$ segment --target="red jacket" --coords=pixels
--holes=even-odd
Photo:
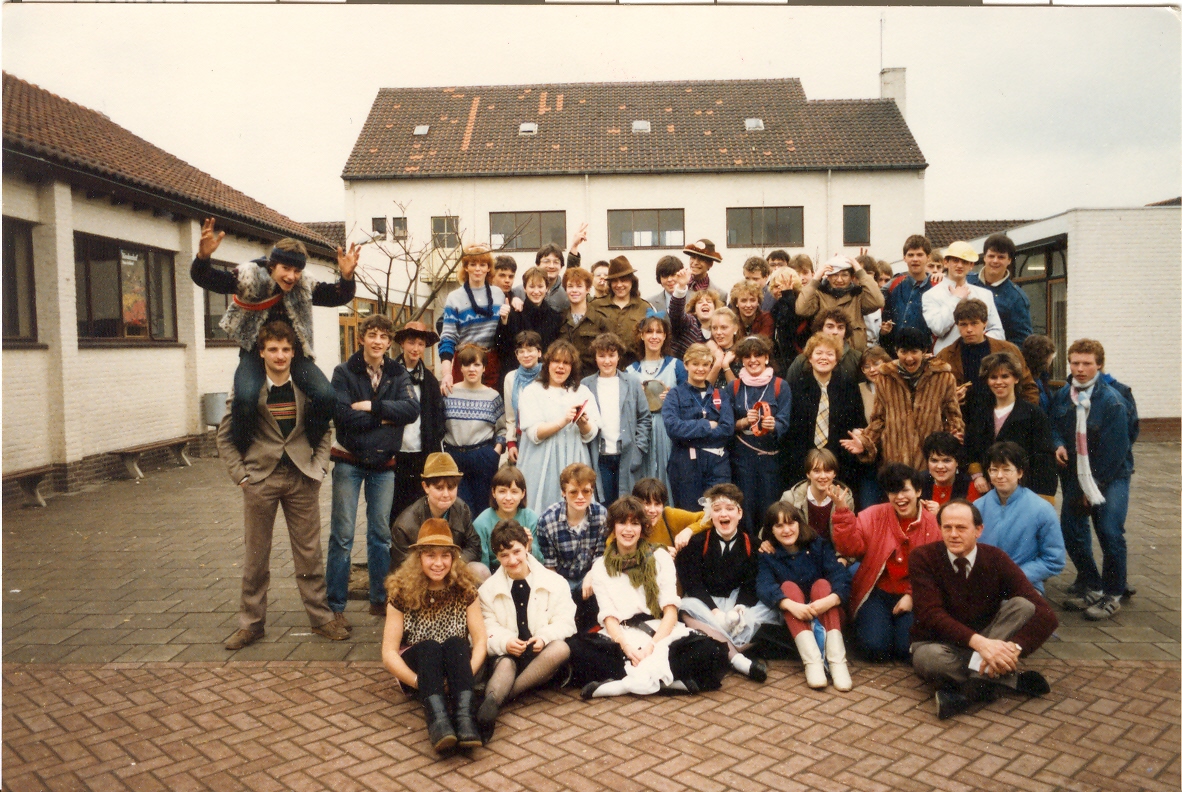
[[[853,578],[852,593],[847,608],[852,619],[875,587],[885,568],[887,561],[900,547],[897,531],[899,523],[892,504],[886,503],[867,508],[855,517],[848,509],[833,512],[832,538],[838,555],[860,559],[861,563]],[[943,541],[940,530],[933,514],[920,505],[918,524],[909,531],[911,551],[927,543]]]

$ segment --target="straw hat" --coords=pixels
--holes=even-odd
[[[440,518],[430,518],[423,523],[419,530],[416,543],[410,546],[410,550],[425,547],[450,547],[460,549],[454,542],[449,523],[445,520]]]
[[[957,240],[951,243],[942,253],[945,258],[951,257],[974,263],[978,261],[979,257],[977,253],[972,246],[965,242]]]

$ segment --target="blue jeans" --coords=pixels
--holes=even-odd
[[[496,452],[494,440],[477,446],[462,447],[445,444],[444,449],[452,457],[462,474],[458,487],[458,498],[467,504],[473,515],[478,515],[492,504],[492,480],[498,470],[499,456]]]
[[[326,565],[327,602],[332,611],[341,612],[345,610],[351,563],[351,556],[360,490],[364,482],[367,508],[367,558],[370,588],[369,599],[372,604],[381,604],[386,600],[384,580],[389,572],[391,539],[390,516],[395,486],[395,472],[391,469],[369,469],[335,460],[332,475],[332,499],[331,526]]]
[[[1087,591],[1103,590],[1107,595],[1122,596],[1127,588],[1127,550],[1124,527],[1128,506],[1130,480],[1126,478],[1113,481],[1102,491],[1106,503],[1083,510],[1080,505],[1082,494],[1073,472],[1061,477],[1063,488],[1063,504],[1061,514],[1061,525],[1066,551],[1077,570],[1079,579]],[[1098,570],[1092,551],[1092,525],[1095,529],[1103,560],[1103,574]]]
[[[231,440],[244,455],[252,443],[256,426],[259,395],[266,381],[265,365],[258,351],[240,350],[240,362],[235,372],[231,410]],[[329,428],[336,402],[336,393],[324,374],[314,362],[298,352],[292,359],[290,372],[293,383],[305,396],[305,430],[310,444],[315,450]]]
[[[854,622],[857,644],[862,652],[872,661],[879,662],[894,658],[904,660],[909,659],[910,633],[914,615],[909,611],[896,616],[891,611],[902,597],[874,588],[856,614]]]
[[[602,505],[611,505],[619,496],[619,477],[621,454],[599,454],[597,466],[600,486],[603,493]]]

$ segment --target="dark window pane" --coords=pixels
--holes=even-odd
[[[512,213],[490,213],[490,245],[495,249],[507,248],[512,250],[513,240],[514,222]]]
[[[226,309],[232,300],[232,295],[223,295],[205,290],[205,339],[228,339],[228,334],[218,326]],[[234,269],[233,265],[225,262],[213,261],[212,264],[215,269],[230,270]]]
[[[1051,374],[1053,379],[1060,380],[1066,380],[1066,360],[1067,356],[1065,351],[1068,347],[1067,332],[1067,284],[1064,280],[1050,283],[1050,311],[1049,334],[1058,351],[1053,361]]]
[[[384,239],[386,235],[386,217],[376,217],[372,219],[372,231],[374,236]]]
[[[174,267],[172,254],[156,251],[151,254],[150,283],[149,295],[150,301],[150,329],[152,338],[160,340],[176,340],[173,274]]]
[[[1047,312],[1047,289],[1045,281],[1034,281],[1021,284],[1021,287],[1030,301],[1030,313],[1034,333],[1048,335]]]
[[[1046,276],[1046,255],[1045,251],[1040,251],[1023,254],[1019,254],[1019,262],[1016,269],[1017,274],[1017,278],[1036,277],[1041,278]]]
[[[89,247],[90,254],[89,267],[89,287],[91,312],[90,335],[94,337],[111,338],[120,336],[120,324],[123,313],[120,294],[120,253],[118,245],[102,240],[91,239]]]
[[[803,246],[803,207],[781,207],[778,212],[776,245],[798,247]]]
[[[762,218],[761,245],[764,246],[783,244],[778,235],[778,222],[779,210],[775,208],[765,208],[762,212]]]
[[[750,210],[745,208],[727,208],[727,247],[748,247],[751,243],[750,220]]]
[[[451,216],[433,217],[431,221],[433,245],[438,248],[451,249],[457,247],[458,243],[457,229],[458,225],[458,218]]]
[[[407,217],[393,217],[391,225],[391,235],[393,239],[407,239]]]
[[[613,210],[608,212],[608,232],[610,248],[623,248],[632,247],[632,212],[627,210]]]
[[[75,277],[76,311],[79,337],[86,337],[90,335],[90,319],[88,301],[89,288],[88,283],[87,249],[85,240],[75,237]]]
[[[843,209],[843,242],[844,246],[865,245],[870,245],[870,205],[845,205]]]
[[[147,282],[146,273],[147,267],[146,254],[142,251],[122,249],[120,253],[121,266],[120,271],[122,293],[121,297],[124,332],[125,337],[148,338]]]
[[[668,210],[660,210],[659,215],[660,238],[659,245],[666,247],[683,247],[684,243],[684,209],[670,209]]]
[[[633,214],[633,247],[653,247],[659,244],[658,210],[635,210]]]
[[[36,340],[35,306],[31,225],[7,218],[3,218],[3,337]]]
[[[1051,270],[1049,274],[1050,277],[1062,277],[1066,275],[1066,250],[1055,250],[1051,255]]]
[[[564,210],[554,212],[541,212],[541,245],[554,244],[562,248],[566,248],[566,219]]]
[[[518,233],[513,248],[521,250],[537,250],[540,246],[540,225],[537,213],[518,213],[513,215]]]

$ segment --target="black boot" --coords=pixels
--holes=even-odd
[[[456,694],[455,722],[456,732],[458,739],[458,747],[466,749],[480,747],[483,743],[474,719],[473,707],[475,694],[470,689]]]
[[[427,696],[423,703],[427,724],[429,739],[437,753],[443,753],[449,751],[457,745],[457,738],[451,722],[443,696],[439,694]]]

